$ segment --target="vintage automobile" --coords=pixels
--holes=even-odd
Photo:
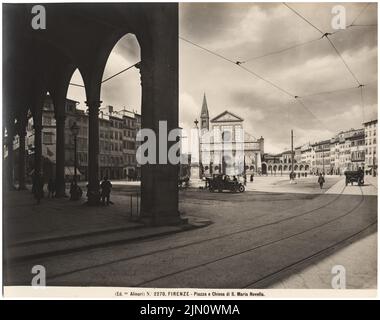
[[[362,170],[359,170],[355,171],[346,171],[344,172],[346,179],[345,184],[346,182],[346,187],[350,182],[352,186],[354,182],[357,182],[358,186],[362,186],[364,183],[364,171]]]
[[[216,190],[219,192],[223,192],[221,191],[226,190],[233,192],[244,192],[245,190],[244,184],[238,181],[235,181],[228,176],[226,175],[220,174],[216,174],[218,175],[213,175],[212,179],[211,177],[206,179],[209,191],[212,192]]]

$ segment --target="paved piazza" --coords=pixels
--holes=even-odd
[[[6,285],[30,284],[32,266],[38,264],[45,265],[47,272],[47,285],[175,287],[231,288],[331,288],[331,270],[334,265],[342,265],[346,268],[347,288],[375,288],[377,280],[376,268],[377,236],[377,178],[368,177],[363,187],[345,185],[343,177],[327,175],[325,187],[321,191],[315,177],[297,179],[295,184],[290,184],[286,177],[255,177],[254,183],[248,183],[246,193],[213,193],[199,188],[200,184],[180,192],[180,208],[183,216],[189,218],[190,227],[145,227],[130,217],[130,195],[138,191],[139,184],[115,182],[111,206],[95,208],[65,199],[44,199],[39,207],[35,204],[30,192],[11,192],[5,198],[5,220],[8,251]]]

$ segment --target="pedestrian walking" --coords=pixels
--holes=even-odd
[[[101,184],[101,196],[102,204],[105,205],[109,205],[110,203],[110,195],[112,187],[112,185],[110,181],[109,182],[108,177],[104,177],[104,178]]]
[[[325,184],[325,180],[321,172],[318,179],[319,186],[320,184],[320,189],[324,188],[323,187],[324,182]]]

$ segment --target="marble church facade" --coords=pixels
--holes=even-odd
[[[253,136],[244,130],[244,119],[237,115],[227,110],[216,116],[210,119],[206,96],[204,94],[200,118],[199,139],[199,174],[200,178],[209,176],[220,173],[231,175],[241,175],[245,174],[249,175],[257,173],[261,170],[261,159],[264,152],[264,137],[257,139]]]

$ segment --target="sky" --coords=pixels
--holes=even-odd
[[[360,127],[364,121],[377,118],[377,25],[377,3],[338,3],[346,9],[346,25],[350,25],[355,18],[362,12],[354,23],[361,26],[346,28],[329,37],[354,75],[352,75],[326,38],[320,39],[321,33],[281,3],[181,3],[179,12],[180,36],[196,44],[234,61],[248,61],[241,65],[295,96],[299,96],[302,103],[233,63],[211,54],[185,41],[180,40],[179,90],[180,126],[186,130],[194,126],[194,120],[199,119],[204,92],[206,95],[211,119],[227,109],[243,118],[245,131],[256,137],[264,136],[265,142],[265,152],[276,153],[290,148],[290,130],[293,129],[295,145],[327,139],[342,130]],[[101,94],[102,106],[113,105],[117,111],[124,108],[141,112],[140,74],[137,69],[133,68],[103,84]],[[105,78],[140,60],[140,48],[135,37],[130,34],[122,38],[113,49],[106,66],[104,74]],[[289,5],[324,33],[337,31],[331,27],[333,3],[291,3]],[[78,101],[84,106],[85,97],[83,89],[71,86],[67,96]],[[310,43],[276,54],[250,60],[274,51],[278,51],[306,41]],[[359,86],[354,77],[364,86],[362,91],[358,88],[317,95],[312,94]],[[73,75],[72,82],[83,83],[79,73]]]

